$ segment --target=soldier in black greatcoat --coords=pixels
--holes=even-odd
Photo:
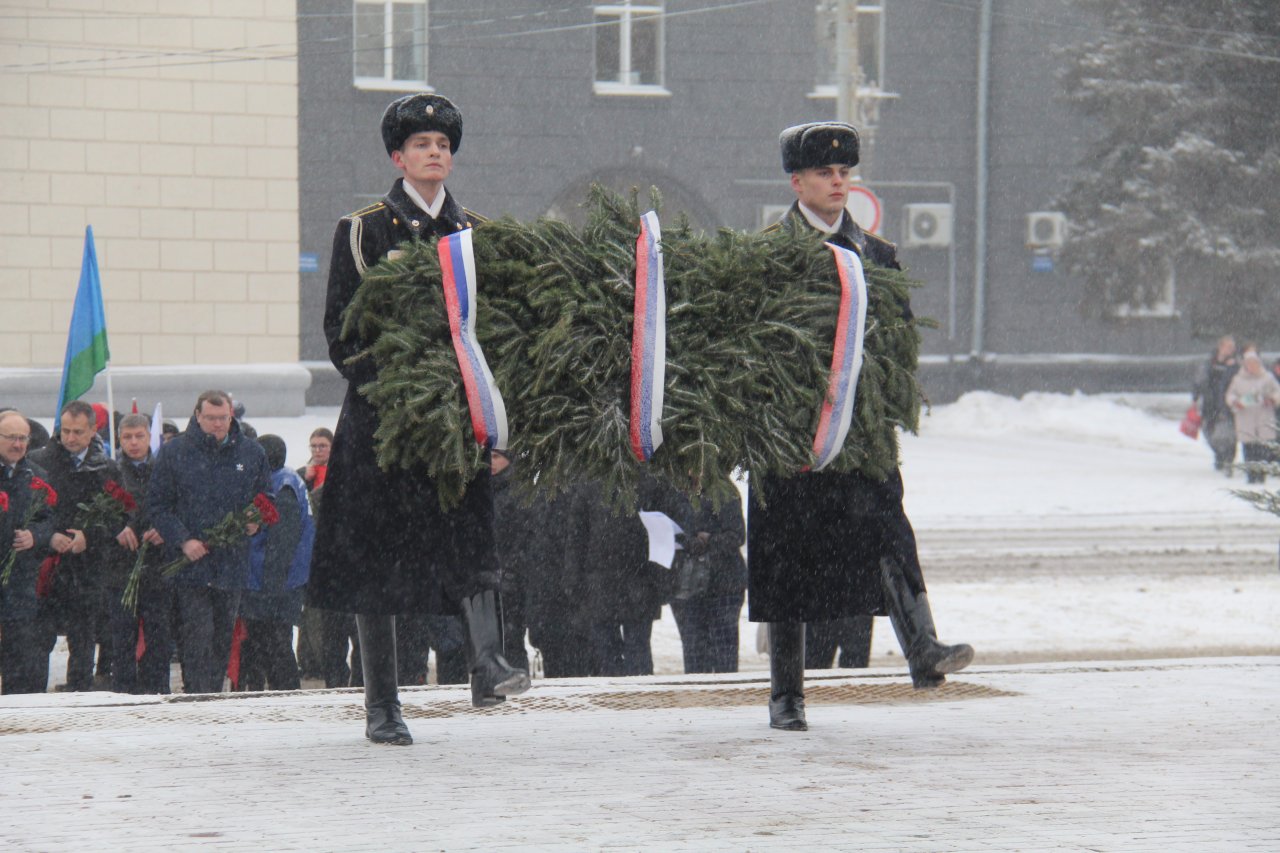
[[[344,314],[361,282],[363,273],[401,245],[413,240],[432,241],[476,225],[480,218],[461,207],[444,186],[462,135],[462,116],[452,101],[438,95],[419,93],[394,100],[384,113],[380,130],[389,157],[402,174],[382,201],[340,219],[332,251],[324,324],[331,360],[349,384],[335,433],[317,528],[308,599],[311,606],[356,614],[366,699],[366,737],[377,743],[409,744],[413,741],[402,719],[397,688],[395,615],[406,613],[461,614],[466,624],[474,705],[492,705],[529,688],[528,673],[511,667],[502,656],[499,599],[499,574],[494,542],[494,511],[488,471],[480,472],[468,485],[462,503],[450,512],[441,511],[435,484],[424,470],[380,470],[376,459],[374,434],[379,422],[375,408],[357,389],[376,378],[376,364],[366,350],[374,341],[341,337]]]
[[[803,689],[804,661],[804,622],[871,614],[890,616],[917,688],[933,687],[972,661],[973,649],[967,645],[946,646],[937,641],[913,532],[902,506],[903,484],[896,470],[883,482],[859,473],[820,472],[762,479],[764,506],[752,507],[749,528],[749,617],[753,621],[770,623],[771,663],[771,726],[789,730],[806,730]],[[846,211],[851,169],[859,160],[858,134],[852,126],[839,122],[816,122],[788,128],[781,135],[782,160],[798,199],[778,227],[810,229],[855,252],[866,262],[899,270],[895,246],[861,230]],[[909,305],[902,305],[904,316],[911,318]]]

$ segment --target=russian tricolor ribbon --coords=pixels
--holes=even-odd
[[[462,377],[473,429],[477,442],[491,449],[503,450],[507,449],[508,427],[504,403],[476,336],[476,278],[472,239],[472,230],[468,228],[440,239],[437,245],[445,300],[453,344]]]
[[[665,376],[666,334],[666,301],[660,226],[656,212],[650,211],[641,218],[639,235],[637,241],[632,347],[630,424],[630,446],[635,457],[642,462],[648,461],[663,441],[661,425]]]
[[[841,295],[829,382],[813,445],[816,461],[811,470],[820,470],[832,462],[841,450],[849,430],[854,409],[856,385],[862,365],[866,318],[867,289],[861,260],[855,252],[831,243],[825,243],[833,252],[841,285]]]

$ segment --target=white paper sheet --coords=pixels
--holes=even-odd
[[[645,528],[648,538],[648,559],[668,569],[672,568],[675,552],[682,547],[675,539],[676,535],[685,531],[669,517],[662,512],[639,510],[638,515]]]

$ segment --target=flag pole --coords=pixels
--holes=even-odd
[[[108,436],[106,442],[106,453],[109,459],[115,459],[115,442],[116,438],[115,425],[115,415],[110,354],[108,350],[104,366],[104,371],[106,376],[108,419]],[[108,327],[106,321],[105,297],[101,297],[104,330]]]
[[[110,364],[108,360],[105,369],[107,389],[108,427],[108,437],[106,443],[107,446],[106,451],[108,458],[114,459],[115,437],[115,412],[114,408],[112,378]]]

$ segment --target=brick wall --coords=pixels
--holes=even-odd
[[[294,0],[10,0],[3,14],[4,37],[0,42],[0,359],[0,367],[61,366],[87,224],[95,229],[114,365],[226,364],[297,361],[298,349],[297,43]]]

